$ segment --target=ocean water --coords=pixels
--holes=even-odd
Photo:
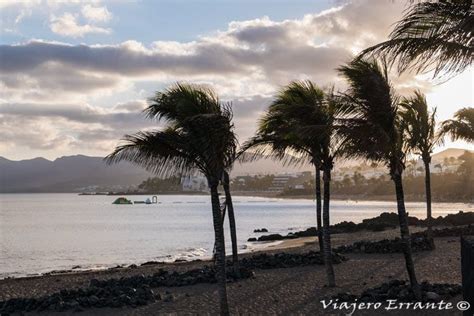
[[[75,194],[0,194],[0,278],[22,276],[66,269],[98,269],[135,263],[139,264],[150,260],[167,261],[178,259],[208,258],[212,254],[213,242],[212,214],[209,196],[181,195],[158,196],[159,204],[113,205],[116,196],[79,196]],[[255,235],[253,229],[266,227],[270,233],[286,233],[316,225],[314,201],[235,196],[234,201],[240,251],[249,251],[254,245],[245,241]],[[368,201],[346,201],[338,200],[331,203],[331,223],[337,223],[345,220],[359,222],[366,218],[373,217],[385,211],[396,212],[396,202]],[[434,217],[460,211],[474,211],[474,205],[461,203],[433,203]],[[425,217],[425,204],[409,202],[406,208],[411,216]],[[144,200],[148,196],[126,196],[132,200]],[[228,225],[226,220],[226,241],[229,242]]]

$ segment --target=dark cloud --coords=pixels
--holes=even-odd
[[[0,104],[0,113],[3,115],[15,116],[17,121],[21,121],[24,118],[59,118],[78,123],[91,124],[99,124],[110,128],[128,130],[142,128],[151,125],[151,122],[146,120],[141,111],[105,110],[102,108],[81,104],[35,104],[27,103],[25,104],[13,103]],[[119,109],[122,106],[128,107],[133,106],[137,107],[140,102],[137,101],[118,105]]]
[[[258,118],[271,101],[271,95],[280,87],[292,80],[310,79],[323,86],[337,80],[335,68],[348,60],[360,49],[384,39],[393,23],[400,16],[403,6],[402,1],[353,0],[341,7],[318,14],[310,14],[301,19],[276,22],[266,18],[230,23],[228,29],[187,43],[167,42],[157,42],[145,48],[141,43],[130,41],[116,45],[72,45],[54,42],[34,41],[13,45],[0,45],[0,87],[3,91],[0,106],[0,134],[15,138],[14,143],[33,148],[52,149],[89,147],[109,151],[124,134],[147,128],[157,127],[155,123],[146,120],[140,112],[146,104],[144,100],[132,101],[101,107],[93,104],[94,97],[101,96],[100,103],[105,105],[108,96],[113,95],[113,100],[118,100],[117,91],[123,92],[126,99],[145,98],[150,91],[136,91],[136,87],[154,81],[155,86],[164,86],[171,82],[184,80],[212,85],[223,98],[233,103],[236,130],[242,142],[251,136],[255,129]],[[92,105],[77,100],[89,100]]]
[[[231,23],[226,31],[188,43],[163,42],[151,48],[146,48],[139,43],[131,41],[116,45],[101,46],[73,45],[53,42],[32,41],[17,45],[0,45],[0,71],[4,74],[3,79],[5,85],[12,86],[26,76],[36,82],[42,90],[61,90],[81,92],[110,88],[120,83],[120,78],[137,78],[149,76],[173,76],[176,80],[207,76],[222,79],[232,75],[250,77],[259,72],[271,84],[281,84],[295,77],[306,76],[318,81],[330,82],[335,76],[334,69],[340,64],[350,59],[356,49],[381,40],[387,34],[391,24],[400,14],[403,5],[397,2],[366,0],[350,2],[341,8],[318,14],[308,15],[300,20],[272,21],[267,18]],[[12,75],[19,78],[14,82],[4,77]],[[235,96],[239,96],[239,91],[235,91]]]
[[[32,41],[21,45],[0,45],[0,59],[5,62],[0,63],[0,70],[4,72],[28,72],[48,62],[56,63],[94,72],[100,72],[132,76],[152,74],[158,72],[195,72],[199,73],[232,72],[237,70],[237,62],[235,58],[240,56],[239,52],[229,48],[223,47],[216,49],[215,44],[206,45],[202,44],[198,45],[196,53],[189,55],[172,55],[155,52],[135,50],[127,45],[109,46],[94,46],[78,45],[74,46],[66,44]]]

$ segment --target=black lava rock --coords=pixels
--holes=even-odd
[[[338,299],[343,302],[353,302],[356,300],[360,302],[384,302],[389,299],[397,300],[400,302],[413,302],[418,301],[415,297],[408,282],[401,280],[393,280],[376,287],[367,289],[361,294],[359,296],[347,293],[340,293],[332,297],[332,299]],[[422,293],[422,297],[421,301],[424,302],[437,301],[441,299],[449,299],[462,293],[462,289],[461,285],[455,284],[432,284],[425,282],[420,284]]]
[[[378,241],[362,241],[356,242],[350,245],[346,245],[338,247],[334,250],[337,252],[344,253],[403,253],[403,244],[401,238],[396,238],[391,240],[387,239],[382,240]],[[411,244],[412,248],[412,251],[416,252],[433,250],[433,243],[425,236],[413,235]]]
[[[251,256],[252,257],[243,258],[240,262],[240,266],[249,270],[256,269],[262,269],[285,268],[299,266],[312,265],[316,264],[320,265],[324,264],[322,255],[318,252],[311,251],[306,253],[284,253],[268,254],[264,253]],[[346,258],[336,253],[332,253],[332,259],[333,263],[337,264],[347,260]],[[228,265],[232,264],[229,260]]]

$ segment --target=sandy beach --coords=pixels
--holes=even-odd
[[[337,288],[328,288],[324,286],[326,278],[323,264],[281,269],[255,270],[255,277],[227,284],[231,314],[256,315],[290,315],[309,314],[314,315],[343,314],[339,311],[324,310],[320,301],[324,297],[328,297],[343,292],[359,295],[363,290],[394,279],[407,280],[403,254],[351,254],[344,255],[350,260],[334,266],[336,275]],[[138,275],[151,275],[161,268],[173,271],[183,271],[204,266],[208,261],[165,264],[159,264],[127,268],[120,268],[103,271],[50,275],[17,279],[0,280],[0,300],[23,297],[35,298],[65,289],[86,287],[94,277],[100,280]],[[216,284],[198,284],[191,286],[153,288],[154,292],[173,297],[168,301],[162,300],[135,308],[128,307],[118,308],[96,308],[83,310],[82,315],[152,315],[163,314],[178,315],[201,314],[218,314],[217,294]],[[414,254],[419,281],[428,281],[432,283],[449,283],[460,284],[460,255],[459,238],[455,237],[436,238],[436,250]],[[282,252],[299,253],[317,249],[314,237],[307,237],[273,243],[262,251],[269,253]],[[381,232],[363,232],[333,235],[333,243],[335,247],[361,240],[378,240],[395,237],[399,233],[396,228]],[[448,311],[417,311],[416,315],[441,314],[452,315],[461,314],[456,310]],[[359,315],[370,314],[379,315],[384,311],[355,311]],[[42,315],[57,314],[57,312],[41,312]],[[60,313],[66,315],[78,313],[69,311]],[[452,302],[460,301],[461,297],[454,297]],[[385,312],[391,315],[397,315],[397,311]],[[400,311],[401,315],[407,315],[406,311]],[[252,256],[251,252],[241,257]]]

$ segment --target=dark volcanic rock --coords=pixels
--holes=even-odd
[[[330,231],[331,234],[350,233],[364,230],[373,231],[382,231],[389,228],[394,228],[398,227],[398,214],[385,212],[374,218],[364,219],[362,223],[357,224],[345,221],[331,226]],[[279,234],[273,234],[260,236],[259,238],[249,238],[248,241],[274,241],[298,238],[303,237],[307,237],[318,236],[318,231],[314,226],[302,231],[291,232],[284,236]],[[409,217],[409,225],[417,225],[422,222],[414,217]]]
[[[362,223],[357,224],[346,221],[330,226],[330,234],[349,233],[365,230],[372,231],[381,231],[398,227],[399,223],[398,214],[391,212],[385,212],[373,218],[363,220]],[[474,212],[460,212],[456,214],[450,214],[444,217],[441,216],[433,220],[433,226],[451,226],[474,225]],[[284,236],[279,234],[264,235],[257,238],[253,237],[248,239],[249,242],[254,241],[274,241],[306,237],[317,236],[318,232],[315,227],[311,227],[303,231],[292,232]],[[451,231],[438,232],[434,234],[435,237],[452,236],[458,236],[462,233],[464,235],[473,235],[472,231],[474,228],[470,228],[470,230],[454,230]],[[426,226],[427,220],[421,220],[415,217],[408,216],[408,224],[414,226]]]
[[[390,239],[386,239],[378,241],[359,241],[349,245],[340,246],[335,249],[336,252],[345,253],[403,253],[403,246],[401,238]],[[412,251],[416,252],[433,250],[432,244],[429,239],[425,236],[420,236],[412,236]]]
[[[89,308],[117,307],[128,306],[134,307],[147,304],[156,300],[172,301],[175,297],[170,293],[165,293],[163,297],[158,293],[156,293],[151,289],[162,286],[169,287],[186,286],[201,283],[216,283],[215,268],[211,266],[203,266],[202,268],[179,272],[160,269],[152,275],[138,275],[127,277],[104,279],[90,279],[88,287],[63,290],[36,299],[30,298],[18,298],[0,302],[0,315],[15,313],[22,313],[26,311],[64,311],[68,310],[79,311]],[[233,269],[227,269],[227,276],[228,282],[254,277],[253,269],[262,269],[281,268],[324,263],[319,252],[309,252],[301,254],[279,253],[273,255],[261,254],[241,259],[239,276],[235,275]],[[333,254],[333,263],[339,263],[348,259],[338,254]],[[228,262],[229,267],[233,264]]]
[[[277,253],[272,255],[264,253],[245,258],[240,261],[240,265],[248,270],[255,269],[262,269],[285,268],[300,266],[319,264],[320,265],[324,264],[322,256],[319,252],[310,251],[306,253]],[[333,252],[332,259],[333,263],[337,264],[347,260],[345,257]],[[229,260],[228,265],[232,264]]]
[[[255,228],[254,233],[259,233],[268,232],[268,229],[264,228],[260,228],[262,229],[256,229]]]
[[[264,235],[258,238],[258,241],[275,241],[287,239],[292,239],[297,238],[297,236],[287,235],[288,236],[283,236],[279,234],[271,234],[269,235]]]
[[[183,272],[171,272],[161,269],[156,273],[152,275],[139,275],[128,277],[123,277],[119,279],[114,278],[105,280],[91,279],[88,287],[68,290],[63,290],[37,299],[23,298],[12,299],[5,301],[0,301],[0,315],[6,315],[12,313],[21,313],[27,311],[56,311],[75,310],[94,307],[100,308],[105,307],[137,306],[147,304],[161,298],[160,294],[156,293],[150,288],[164,286],[170,287],[190,285],[201,283],[216,283],[214,267],[204,266],[204,267]],[[238,278],[229,268],[227,275],[229,281],[234,281],[240,278],[249,278],[253,276],[253,272],[246,268],[242,267]]]
[[[433,219],[432,222],[433,226],[452,226],[473,225],[474,223],[474,212],[467,212],[459,211],[458,213],[454,214],[449,214],[443,217],[444,216],[440,216],[438,217]],[[426,226],[428,220],[424,220],[420,222],[424,226]]]
[[[390,299],[396,300],[400,302],[413,302],[417,301],[408,282],[397,280],[393,280],[379,286],[365,290],[361,295],[355,295],[347,293],[340,293],[332,297],[332,299],[339,299],[340,302],[352,302],[356,300],[360,302],[384,302]],[[462,293],[462,286],[455,284],[432,284],[424,282],[420,284],[422,292],[422,302],[437,301],[441,299],[449,299]]]
[[[468,226],[457,227],[438,229],[434,229],[432,233],[434,237],[454,237],[463,236],[474,235],[474,225],[466,225]],[[414,236],[426,236],[427,232],[425,230],[424,232],[420,232],[412,234]]]
[[[156,261],[148,261],[144,263],[139,266],[147,266],[160,264],[160,262]]]

